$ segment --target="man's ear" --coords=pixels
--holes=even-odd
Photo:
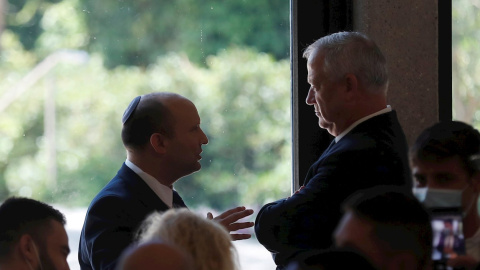
[[[358,82],[357,78],[354,74],[350,73],[347,73],[344,78],[346,93],[347,93],[347,97],[353,99],[353,100],[357,100],[358,90]]]
[[[150,143],[155,152],[161,154],[165,154],[166,152],[166,146],[168,143],[166,136],[161,133],[153,133],[150,137]]]
[[[18,249],[20,253],[21,258],[25,259],[26,261],[32,265],[36,265],[38,263],[37,260],[37,255],[33,245],[35,244],[32,237],[31,236],[27,234],[23,234],[20,238],[18,244]]]

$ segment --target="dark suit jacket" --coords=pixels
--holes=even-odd
[[[133,242],[135,233],[141,223],[148,215],[154,211],[167,211],[169,208],[150,188],[137,174],[124,164],[123,164],[117,174],[97,195],[93,200],[90,205],[87,212],[80,239],[78,256],[81,269],[115,269],[117,261],[123,250]],[[183,201],[174,190],[174,204],[180,207],[186,207]]]
[[[397,185],[404,189],[412,189],[411,176],[407,154],[408,148],[405,136],[397,119],[396,111],[387,113],[376,116],[360,124],[353,129],[337,143],[331,145],[311,167],[303,184],[305,188],[298,193],[287,199],[282,199],[265,205],[258,213],[255,224],[255,231],[258,241],[271,252],[278,269],[282,269],[303,252],[313,249],[320,249],[329,248],[332,244],[332,234],[342,214],[341,203],[355,191],[378,185]]]

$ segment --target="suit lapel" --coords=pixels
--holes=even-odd
[[[332,149],[333,147],[336,143],[335,139],[333,139],[329,146],[327,148],[322,154],[320,157],[321,160],[324,156],[327,156]]]
[[[326,149],[315,163],[310,167],[302,185],[306,185],[311,178],[317,173],[317,169],[322,163],[325,158],[329,156],[331,151],[335,148],[341,147],[342,141],[353,134],[358,133],[368,132],[372,127],[384,126],[388,126],[394,117],[396,120],[396,113],[393,109],[392,111],[384,114],[378,115],[363,122],[354,128],[340,140],[337,147],[333,147],[336,145],[335,139],[331,142],[327,149]]]
[[[178,193],[174,190],[173,193],[173,208],[187,208],[183,200]]]
[[[333,139],[329,146],[325,149],[317,161],[310,166],[309,171],[308,171],[303,183],[300,184],[304,186],[305,186],[313,176],[317,173],[317,169],[318,167],[321,163],[324,158],[328,156],[329,152],[331,151],[333,147],[336,143],[335,139]]]
[[[127,166],[124,163],[118,174],[123,176],[122,177],[128,186],[129,190],[134,196],[136,198],[148,209],[160,211],[164,211],[170,209],[141,178],[132,170]]]

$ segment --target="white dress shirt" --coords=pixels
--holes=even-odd
[[[173,190],[169,187],[162,184],[158,181],[152,176],[142,170],[137,166],[127,159],[125,162],[126,166],[133,170],[154,192],[165,204],[171,208],[172,208],[173,200]]]
[[[335,142],[338,143],[338,141],[344,137],[349,132],[358,125],[363,122],[378,115],[390,112],[391,111],[392,111],[390,104],[389,106],[388,104],[386,108],[369,115],[362,118],[358,120],[351,125],[345,130],[337,136],[335,138]]]

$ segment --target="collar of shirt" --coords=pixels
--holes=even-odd
[[[390,105],[387,105],[387,107],[381,110],[369,115],[362,118],[358,120],[351,125],[345,130],[342,133],[335,137],[335,142],[338,143],[338,141],[344,137],[349,132],[358,125],[363,122],[378,115],[390,112],[392,110]]]
[[[124,164],[131,169],[150,187],[154,192],[165,204],[171,208],[172,208],[173,200],[173,191],[171,188],[164,185],[159,182],[152,176],[142,170],[137,166],[127,159]]]

